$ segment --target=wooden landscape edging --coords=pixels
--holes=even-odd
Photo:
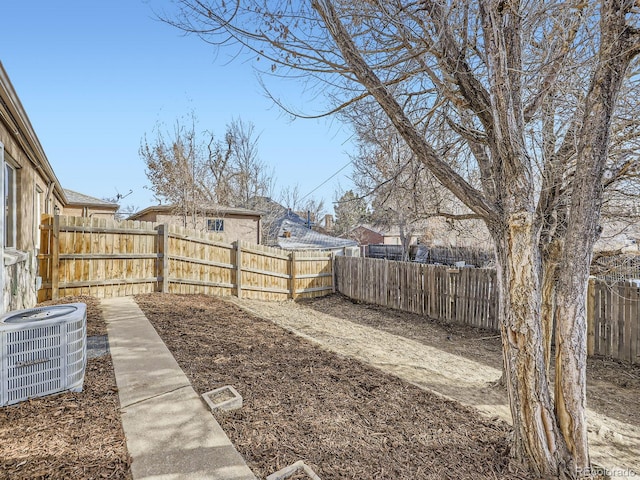
[[[44,215],[41,227],[41,250],[38,258],[42,284],[38,294],[39,302],[69,295],[91,295],[100,298],[154,292],[164,292],[190,294],[235,295],[246,298],[269,300],[325,295],[334,291],[333,278],[333,254],[329,252],[291,252],[240,241],[229,244],[221,242],[212,234],[170,225],[133,221],[119,221],[103,218],[90,218]]]
[[[498,307],[498,297],[495,270],[470,268],[455,269],[450,267],[358,257],[339,257],[335,259],[336,289],[352,299],[422,315],[448,322],[453,322],[500,332],[497,315]],[[602,355],[633,363],[640,363],[640,287],[629,282],[611,286],[603,281],[592,278],[589,283],[587,299],[587,355]]]

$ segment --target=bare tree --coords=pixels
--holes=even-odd
[[[304,218],[308,215],[310,216],[313,223],[318,222],[325,213],[324,201],[322,199],[318,200],[312,197],[302,195],[300,191],[299,185],[295,184],[293,187],[289,186],[283,188],[280,194],[281,201],[286,207],[288,209]]]
[[[259,136],[255,132],[255,126],[250,122],[244,122],[240,119],[234,119],[227,125],[226,140],[229,150],[229,161],[226,166],[227,184],[229,188],[229,198],[227,202],[229,205],[247,208],[255,197],[267,196],[272,196],[274,179],[273,172],[268,170],[267,164],[259,158],[258,147]],[[212,166],[213,171],[216,168]]]
[[[145,135],[141,143],[140,155],[145,162],[152,189],[157,199],[174,205],[177,213],[183,217],[184,225],[196,226],[198,217],[205,208],[209,210],[217,205],[248,208],[253,208],[255,198],[270,195],[273,187],[273,174],[268,172],[266,163],[259,158],[257,146],[258,141],[253,124],[234,118],[227,127],[223,141],[217,140],[212,132],[197,133],[195,115],[191,114],[187,124],[177,121],[172,132],[166,134],[159,125],[155,128],[155,140],[149,141]]]
[[[353,125],[358,141],[358,151],[353,157],[354,174],[353,178],[359,194],[369,199],[373,207],[372,222],[376,226],[388,229],[394,228],[398,230],[405,260],[409,259],[409,250],[412,239],[416,237],[425,238],[431,234],[430,230],[437,228],[441,238],[447,236],[443,225],[448,226],[446,230],[463,229],[462,221],[467,222],[466,228],[481,230],[476,221],[480,218],[468,209],[437,181],[424,164],[418,160],[397,132],[394,127],[378,115],[366,115],[371,111],[369,107],[362,108],[358,105],[354,105],[341,114]],[[474,232],[474,237],[479,240],[485,235]],[[448,221],[438,223],[433,220],[440,217]]]
[[[203,153],[202,146],[198,138],[195,117],[192,113],[187,122],[176,121],[172,132],[163,132],[160,125],[155,127],[156,135],[155,140],[149,141],[145,135],[141,143],[139,153],[146,165],[146,173],[151,184],[151,188],[157,200],[169,202],[175,206],[175,213],[182,216],[184,226],[190,225],[195,228],[198,216],[204,204],[213,201],[214,186],[211,182],[211,177],[205,174],[207,165]]]
[[[175,24],[186,31],[197,33],[211,43],[243,45],[264,59],[276,73],[287,69],[324,83],[337,103],[333,111],[373,98],[419,161],[425,165],[434,177],[486,224],[495,245],[505,370],[514,428],[513,453],[527,463],[537,475],[569,478],[589,476],[590,465],[587,440],[585,371],[586,361],[586,288],[594,244],[600,232],[599,222],[609,167],[624,166],[624,158],[611,156],[612,130],[623,87],[638,97],[633,69],[640,49],[639,11],[635,0],[568,1],[560,2],[503,0],[406,2],[402,0],[346,2],[340,0],[226,2],[181,0],[183,15]],[[555,323],[555,384],[550,385],[551,332]],[[471,161],[478,173],[479,184],[474,186],[461,159]],[[448,146],[457,146],[452,156]],[[637,164],[635,148],[632,163]]]

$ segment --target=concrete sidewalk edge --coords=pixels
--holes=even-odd
[[[133,460],[131,469],[134,480],[151,479],[165,479],[256,480],[255,476],[196,392],[164,343],[131,296],[100,300],[107,326],[110,348],[120,399],[123,426],[129,452]]]

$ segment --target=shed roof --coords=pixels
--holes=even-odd
[[[241,215],[259,217],[263,215],[260,212],[244,208],[236,207],[231,207],[214,204],[211,204],[201,207],[200,211],[208,214],[220,216],[231,215]],[[150,213],[162,213],[171,214],[175,212],[177,208],[175,205],[159,205],[148,207],[130,216],[129,219],[134,220]]]
[[[68,189],[63,189],[66,196],[68,205],[96,206],[108,208],[118,209],[118,205],[119,204],[103,200]]]

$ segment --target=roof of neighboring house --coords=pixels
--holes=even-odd
[[[375,226],[367,224],[361,224],[351,230],[351,232],[359,228],[368,230],[386,237],[393,236],[400,236],[400,226],[394,225],[387,227],[379,226]],[[412,236],[420,235],[414,231]]]
[[[111,208],[117,210],[119,206],[115,203],[103,200],[68,189],[63,189],[66,196],[68,205],[72,205],[91,206],[98,207]]]
[[[264,215],[272,215],[281,216],[287,212],[287,208],[275,201],[269,197],[265,196],[254,196],[249,200],[249,204],[255,210],[260,212]]]
[[[306,221],[296,214],[292,212],[288,212],[276,222],[278,231],[276,240],[279,247],[288,250],[328,250],[359,245],[355,241],[331,236],[320,233],[308,228]],[[289,238],[284,236],[284,232],[290,232]]]
[[[370,225],[366,224],[361,224],[351,229],[347,234],[347,235],[350,233],[355,231],[359,229],[365,229],[380,235],[384,235],[385,233],[382,229],[374,227]]]
[[[259,217],[263,214],[257,211],[238,207],[230,207],[212,204],[200,208],[200,212],[217,216],[234,215],[254,216]],[[149,213],[162,213],[171,214],[175,212],[177,208],[175,205],[158,205],[148,207],[130,216],[128,219],[133,220],[137,219]]]

